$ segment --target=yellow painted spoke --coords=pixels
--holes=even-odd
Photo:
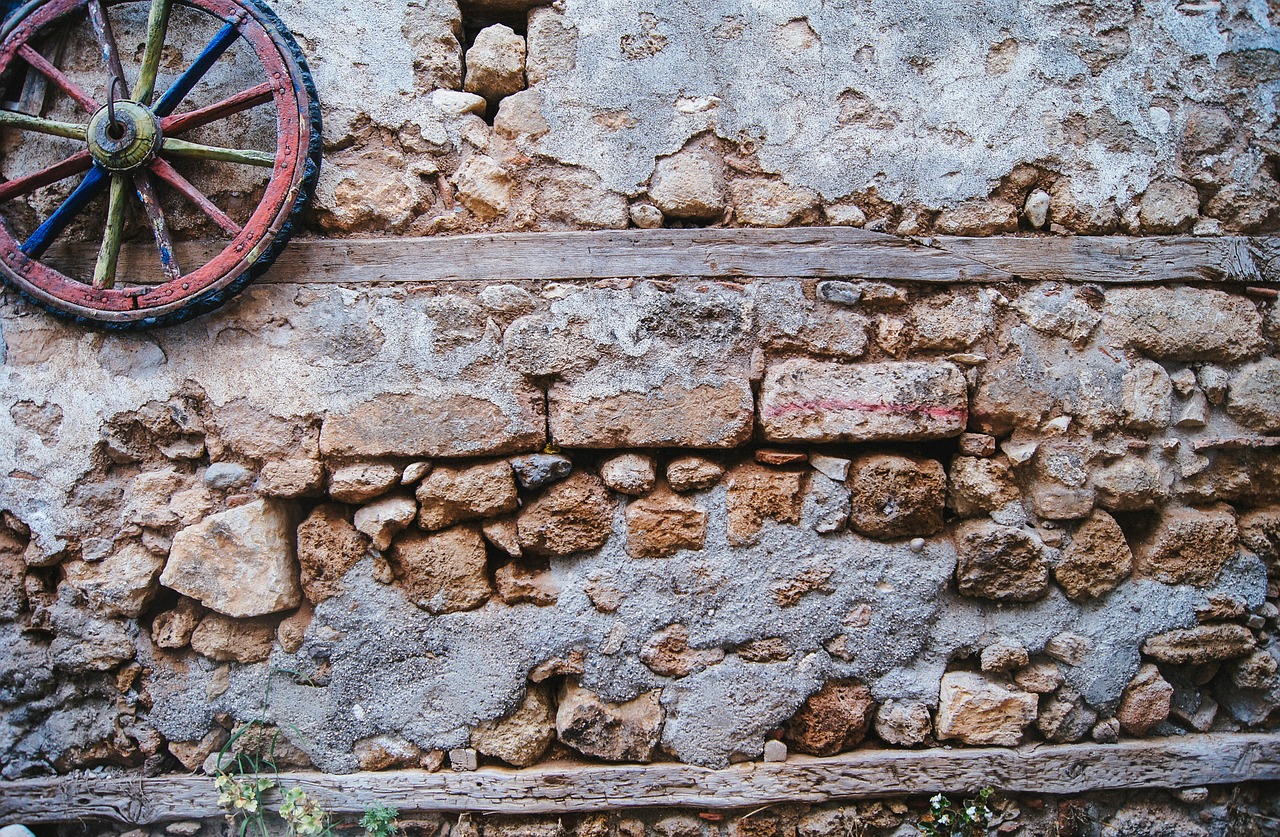
[[[85,140],[87,136],[87,126],[61,122],[27,115],[10,111],[0,111],[0,125],[5,125],[19,129],[72,139]]]
[[[162,150],[168,156],[185,159],[212,160],[266,167],[274,167],[276,158],[271,153],[251,150],[241,150],[209,146],[173,138],[164,138]]]

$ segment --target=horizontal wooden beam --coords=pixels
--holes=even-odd
[[[476,281],[576,281],[621,278],[703,277],[720,279],[823,278],[934,283],[995,282],[1021,280],[1114,283],[1201,282],[1259,285],[1280,283],[1280,238],[1108,237],[1047,237],[936,238],[917,241],[855,228],[807,227],[782,229],[703,229],[509,233],[420,238],[350,239],[302,239],[290,244],[262,283],[402,283]],[[120,270],[122,276],[160,275],[154,247],[134,244],[125,250]],[[198,265],[211,259],[222,242],[181,242],[177,249],[181,264]],[[97,247],[71,247],[62,254],[72,268],[92,267]]]
[[[315,796],[333,813],[354,814],[377,802],[408,812],[420,811],[555,814],[625,808],[686,807],[706,810],[743,808],[780,803],[814,803],[845,799],[971,791],[987,786],[1006,793],[1074,794],[1092,791],[1143,788],[1176,788],[1280,779],[1280,736],[1273,734],[1212,734],[1121,742],[1117,744],[1034,745],[1017,749],[975,748],[916,750],[861,750],[830,758],[793,757],[784,763],[747,763],[716,771],[683,764],[613,765],[552,763],[521,770],[486,768],[470,772],[393,771],[339,775],[288,773],[278,776],[283,787],[299,786]],[[100,818],[136,824],[220,816],[211,777],[183,775],[157,778],[118,778],[81,776],[0,783],[0,823],[41,824]]]

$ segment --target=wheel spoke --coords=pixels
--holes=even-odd
[[[45,76],[79,104],[85,110],[91,114],[96,112],[100,106],[97,101],[63,73],[40,53],[28,44],[24,44],[18,51],[19,55],[32,67]]]
[[[154,94],[156,79],[167,29],[171,5],[169,0],[152,0],[147,28],[147,36],[144,54],[139,76],[133,92],[133,100],[149,106]]]
[[[87,5],[92,29],[99,44],[100,53],[111,77],[125,81],[125,76],[121,63],[118,49],[111,25],[101,0],[88,0]]]
[[[268,102],[272,100],[274,88],[270,83],[265,83],[203,108],[164,118],[162,122],[162,129],[166,136],[173,136],[202,126]]]
[[[210,146],[167,137],[163,141],[162,152],[171,157],[200,160],[212,160],[266,167],[275,166],[275,158],[271,153],[253,150],[241,150]]]
[[[233,237],[238,236],[243,229],[220,209],[205,195],[184,177],[165,160],[157,159],[151,165],[153,172],[172,187],[199,207],[226,232]]]
[[[153,110],[157,115],[162,117],[170,115],[214,64],[239,36],[238,24],[234,20],[224,26],[192,64],[158,100]]]
[[[123,235],[129,187],[124,175],[116,174],[111,177],[110,194],[106,227],[98,258],[94,268],[93,287],[100,289],[114,288],[116,273]]]
[[[84,141],[87,136],[87,126],[45,119],[11,111],[0,111],[0,125],[5,125],[23,130]]]
[[[108,175],[104,169],[94,166],[74,191],[58,208],[28,239],[21,248],[26,255],[34,259],[39,259],[57,237],[83,208],[103,191],[107,184]]]
[[[176,257],[173,241],[168,228],[166,219],[149,176],[145,171],[136,171],[133,175],[133,181],[138,196],[151,223],[159,253],[162,267],[166,276],[166,281],[176,281],[181,275],[181,270]]]
[[[38,189],[87,170],[92,166],[92,157],[88,151],[82,151],[61,162],[33,174],[0,184],[0,202],[28,194]]]

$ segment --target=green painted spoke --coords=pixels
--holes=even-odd
[[[133,100],[150,106],[154,93],[159,64],[166,35],[171,4],[170,0],[152,0],[147,28],[147,37],[141,69],[133,94]]]
[[[117,267],[124,229],[125,217],[129,192],[129,184],[123,175],[116,174],[112,177],[106,229],[94,271],[93,286],[100,289],[114,288]]]
[[[212,160],[266,167],[274,167],[275,159],[273,154],[261,151],[233,149],[209,146],[173,138],[164,138],[162,150],[165,155],[183,159]]]
[[[5,125],[19,129],[84,141],[87,136],[87,126],[44,119],[10,111],[0,111],[0,125]]]

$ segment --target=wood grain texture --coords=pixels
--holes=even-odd
[[[472,772],[394,771],[340,775],[289,773],[279,776],[283,786],[297,785],[316,795],[334,813],[356,814],[377,801],[403,811],[498,812],[513,814],[551,814],[622,808],[689,807],[706,810],[747,808],[773,803],[817,802],[881,796],[969,791],[988,785],[1000,791],[1064,794],[1111,789],[1165,788],[1280,780],[1280,736],[1273,734],[1210,734],[1102,745],[1088,744],[1032,746],[1017,749],[971,748],[920,750],[864,750],[828,758],[794,757],[784,763],[748,763],[716,771],[683,764],[623,765],[612,766],[553,763],[522,770],[487,768]],[[211,778],[184,775],[155,778],[72,777],[0,783],[0,823],[39,824],[101,817],[137,824],[220,816]]]
[[[1280,238],[1102,237],[1045,237],[939,238],[920,243],[890,235],[853,228],[816,227],[780,229],[709,229],[510,233],[421,238],[351,239],[310,239],[293,241],[260,283],[405,283],[471,281],[574,281],[625,278],[702,277],[720,279],[821,278],[936,283],[1035,281],[1118,283],[1193,282],[1260,284],[1280,283]],[[183,264],[200,265],[217,253],[219,242],[184,242],[176,248]],[[154,262],[154,250],[126,248],[120,274],[138,276]],[[72,248],[71,263],[97,255]]]

